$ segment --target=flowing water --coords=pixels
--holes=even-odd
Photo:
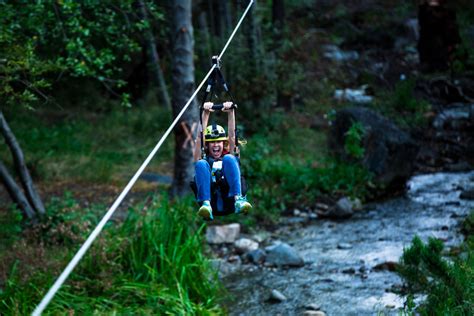
[[[327,315],[375,315],[380,312],[387,314],[397,314],[398,309],[403,306],[403,300],[393,291],[403,283],[396,274],[386,269],[374,269],[378,264],[397,262],[402,254],[403,248],[409,246],[413,237],[418,234],[424,242],[430,237],[440,238],[448,247],[459,244],[462,240],[458,225],[459,220],[474,209],[474,201],[459,199],[460,191],[474,188],[474,172],[468,173],[443,173],[415,176],[408,183],[408,190],[404,197],[370,205],[346,221],[338,221],[318,220],[305,227],[288,226],[279,230],[280,240],[288,243],[298,250],[306,262],[304,267],[283,269],[249,266],[225,278],[224,282],[234,300],[227,306],[230,315],[302,315],[308,304],[318,304]],[[287,297],[286,301],[274,303],[268,300],[270,292],[275,289]]]

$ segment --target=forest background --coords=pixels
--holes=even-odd
[[[44,292],[65,265],[166,129],[209,69],[211,56],[218,54],[247,5],[247,1],[174,1],[167,3],[144,1],[52,1],[29,3],[0,2],[0,120],[1,130],[0,175],[5,188],[0,191],[0,310],[6,314],[29,314]],[[365,201],[387,194],[360,161],[365,153],[361,143],[363,131],[356,123],[351,127],[342,145],[346,151],[345,159],[332,154],[327,148],[327,133],[337,111],[354,103],[334,98],[335,90],[364,85],[364,92],[375,100],[367,106],[392,119],[404,129],[421,129],[430,122],[430,103],[416,95],[417,80],[443,75],[471,75],[473,68],[472,25],[474,8],[466,1],[454,1],[449,5],[456,13],[460,39],[446,67],[426,73],[401,60],[388,70],[375,71],[366,65],[371,59],[357,58],[340,61],[327,56],[327,46],[359,51],[360,55],[396,51],[392,42],[408,31],[399,27],[389,27],[417,17],[419,3],[415,1],[293,1],[274,0],[256,2],[222,60],[222,70],[238,105],[237,115],[238,129],[248,145],[242,146],[242,167],[250,186],[249,198],[254,206],[253,214],[245,218],[232,216],[219,221],[239,220],[249,232],[257,225],[270,227],[278,222],[278,218],[297,207],[303,209],[321,201],[334,201],[342,195]],[[226,313],[220,297],[221,286],[209,264],[202,238],[203,224],[194,216],[195,204],[189,195],[188,182],[192,174],[191,148],[187,131],[195,132],[200,94],[174,132],[175,141],[169,139],[147,169],[145,174],[159,182],[139,181],[93,248],[48,308],[52,314],[73,310],[81,314],[100,313]],[[215,113],[216,120],[224,125],[226,117]],[[413,55],[417,48],[408,45],[404,49]],[[224,100],[227,95],[218,92],[214,100]],[[389,58],[396,59],[401,57],[394,53]]]

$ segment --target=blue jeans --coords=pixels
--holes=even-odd
[[[236,195],[241,195],[241,174],[239,164],[237,158],[230,154],[226,154],[222,160],[222,171],[225,180],[229,186],[229,192],[227,197],[232,197]],[[211,167],[207,161],[202,159],[195,163],[195,180],[197,188],[197,201],[202,202],[206,200],[211,200]],[[222,211],[223,209],[223,198],[218,191],[217,198],[219,200],[212,202],[216,202],[217,210]]]

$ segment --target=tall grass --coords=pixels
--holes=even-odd
[[[132,314],[149,315],[161,314],[184,315],[206,315],[223,313],[218,304],[223,289],[203,253],[202,227],[197,227],[188,201],[171,205],[163,198],[142,210],[130,209],[127,219],[120,225],[110,225],[96,242],[48,307],[45,314],[60,315],[70,313],[85,315],[128,315]],[[26,279],[21,277],[20,261],[12,267],[8,281],[0,292],[0,309],[3,315],[29,315],[56,276],[52,273],[39,271]],[[71,257],[75,250],[67,243],[71,252],[67,257]],[[66,265],[66,257],[60,265]]]

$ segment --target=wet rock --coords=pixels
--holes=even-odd
[[[304,224],[308,222],[308,217],[282,217],[279,222],[280,222],[281,225],[295,225]]]
[[[240,238],[234,242],[234,245],[237,252],[241,254],[244,253],[258,249],[259,245],[258,243],[250,239],[246,238]]]
[[[395,272],[397,269],[399,265],[398,263],[392,261],[388,261],[376,265],[371,269],[374,271],[388,271]]]
[[[356,270],[355,269],[351,267],[352,268],[349,268],[342,270],[342,273],[349,274],[355,274],[356,272]]]
[[[344,249],[342,250],[352,249],[352,245],[348,243],[339,243],[337,246],[338,249]]]
[[[265,264],[269,266],[282,266],[299,267],[304,266],[304,261],[298,252],[294,248],[289,245],[285,243],[281,243],[279,244],[270,246],[265,249],[267,253],[266,260]]]
[[[270,296],[269,300],[273,302],[283,302],[287,300],[287,297],[280,292],[280,291],[273,289],[270,294]]]
[[[390,189],[404,189],[406,180],[411,176],[415,166],[415,159],[418,153],[419,147],[407,133],[398,128],[395,124],[379,114],[366,108],[360,107],[351,107],[337,112],[336,118],[333,122],[328,138],[328,144],[330,149],[335,155],[343,158],[349,161],[354,161],[347,153],[345,149],[346,132],[350,129],[354,122],[360,123],[363,127],[362,145],[364,149],[364,157],[360,160],[368,170],[374,173],[376,182]]]
[[[474,105],[465,106],[460,108],[454,108],[445,110],[439,113],[433,121],[433,127],[437,129],[441,129],[448,128],[454,130],[462,129],[464,127],[474,118]]]
[[[314,303],[310,303],[310,304],[304,306],[305,309],[309,311],[317,311],[321,310],[321,306],[318,304]]]
[[[352,205],[352,209],[355,211],[359,211],[362,210],[363,206],[361,200],[358,198],[351,198],[350,201]]]
[[[266,257],[266,252],[261,249],[257,249],[247,253],[246,258],[249,262],[256,264],[261,264],[265,261]]]
[[[358,60],[359,58],[359,54],[355,51],[342,51],[338,46],[334,45],[326,45],[323,47],[324,51],[323,55],[328,59],[340,62],[343,61]]]
[[[463,190],[465,191],[461,192],[460,197],[461,199],[470,200],[474,200],[474,189],[470,189],[472,190]]]
[[[206,231],[206,241],[210,244],[214,244],[233,243],[238,237],[240,233],[240,224],[236,223],[232,224],[219,226],[209,226]]]
[[[335,205],[327,210],[327,211],[318,210],[316,211],[318,215],[319,216],[323,218],[343,219],[351,217],[353,214],[352,204],[349,199],[344,197],[344,198],[339,199]]]
[[[315,208],[321,210],[325,211],[329,209],[329,205],[321,203],[316,203],[315,206]]]
[[[228,262],[233,263],[241,263],[241,259],[240,257],[236,255],[231,255],[233,256],[229,256],[227,260]]]
[[[308,218],[311,220],[313,220],[318,218],[317,214],[311,213],[309,213]]]
[[[466,171],[474,169],[473,168],[468,162],[464,161],[460,161],[460,162],[449,164],[446,166],[446,170],[449,171],[455,172],[459,172]]]
[[[210,263],[213,268],[218,271],[218,276],[221,278],[225,277],[233,273],[237,270],[240,265],[230,263],[225,260],[221,259],[212,259],[211,258]]]
[[[261,243],[268,239],[269,238],[271,234],[265,231],[262,231],[257,233],[253,235],[252,236],[252,240],[254,240],[259,243]]]
[[[342,101],[346,101],[354,103],[363,104],[371,103],[373,101],[373,97],[369,95],[367,95],[366,89],[363,87],[359,89],[348,89],[350,88],[343,89],[339,89],[335,90],[334,94],[334,98],[337,100]]]
[[[322,311],[306,310],[308,311],[304,311],[303,315],[310,316],[326,316],[326,314]]]

